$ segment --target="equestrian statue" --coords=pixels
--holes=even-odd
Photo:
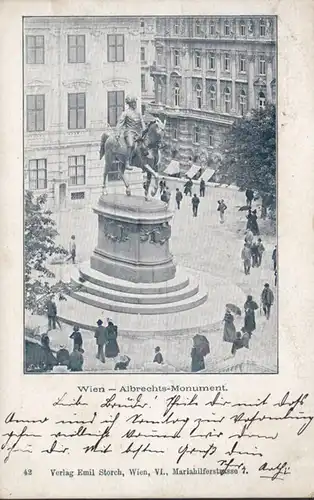
[[[125,170],[132,169],[132,167],[138,167],[148,174],[144,185],[145,195],[145,199],[148,200],[148,193],[152,178],[154,179],[154,185],[151,191],[151,196],[155,196],[158,189],[158,168],[160,161],[160,151],[165,130],[166,120],[163,122],[158,118],[151,122],[145,127],[144,121],[140,112],[136,110],[137,104],[137,98],[132,96],[127,96],[125,101],[129,108],[122,113],[115,130],[109,134],[105,132],[101,137],[100,154],[100,159],[104,158],[103,194],[107,194],[106,186],[108,173],[117,171],[116,165],[118,161],[118,174],[123,181],[126,189],[126,193],[129,197],[131,193],[130,187],[125,178]]]

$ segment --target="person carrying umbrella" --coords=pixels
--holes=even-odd
[[[244,321],[244,331],[248,333],[250,338],[251,338],[252,333],[256,328],[255,316],[255,312],[258,308],[258,306],[251,295],[248,295],[246,301],[244,305],[245,316]]]
[[[193,338],[193,346],[191,352],[192,363],[191,364],[191,372],[197,372],[205,369],[205,364],[204,359],[206,355],[210,353],[210,348],[209,343],[206,337],[197,333]]]

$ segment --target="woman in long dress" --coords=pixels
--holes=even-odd
[[[105,347],[105,357],[110,358],[116,358],[120,351],[117,341],[117,330],[118,330],[116,325],[114,325],[112,321],[108,321],[108,324],[106,328],[106,333],[107,341]]]
[[[232,343],[235,341],[236,337],[236,329],[234,323],[234,316],[231,314],[230,309],[226,308],[226,312],[224,318],[224,324],[223,341]]]
[[[248,295],[247,300],[244,305],[245,314],[244,323],[244,331],[248,333],[250,338],[251,338],[252,333],[256,328],[255,316],[255,312],[258,308],[257,302],[253,301],[253,300],[252,296]]]

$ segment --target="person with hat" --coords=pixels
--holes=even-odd
[[[72,353],[70,354],[69,359],[69,370],[73,372],[81,371],[83,370],[83,366],[84,360],[82,353],[77,346],[75,346]]]
[[[79,326],[78,325],[74,325],[73,329],[73,333],[71,334],[69,338],[72,339],[73,339],[73,350],[77,349],[77,351],[78,349],[81,353],[83,349],[82,348],[83,343],[82,336],[79,330]]]
[[[267,320],[269,319],[270,315],[270,309],[274,302],[274,295],[268,283],[265,283],[261,296],[261,300],[263,308],[263,311],[265,315]]]
[[[106,345],[107,341],[107,331],[105,327],[103,326],[103,322],[100,318],[97,322],[97,327],[95,331],[94,338],[96,339],[97,351],[96,358],[100,360],[103,363],[105,363],[104,346]]]
[[[119,347],[117,342],[118,330],[117,326],[113,323],[112,319],[108,318],[107,319],[106,336],[105,353],[105,357],[110,358],[116,358],[118,355],[120,351]]]
[[[127,147],[127,154],[126,169],[130,169],[130,163],[132,159],[132,155],[135,141],[138,137],[142,137],[143,133],[145,129],[145,124],[141,113],[137,109],[137,98],[132,95],[128,95],[125,100],[125,102],[128,106],[128,109],[121,114],[120,118],[116,127],[119,134],[119,136],[122,131]]]
[[[68,350],[66,346],[64,345],[60,345],[60,349],[57,352],[56,357],[58,365],[64,366],[68,367],[69,363],[69,359],[70,355]]]

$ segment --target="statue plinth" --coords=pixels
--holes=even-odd
[[[114,194],[101,197],[96,208],[92,209],[98,216],[98,243],[90,259],[91,268],[107,275],[120,279],[137,283],[156,283],[169,280],[175,277],[176,269],[169,246],[171,231],[170,222],[173,214],[167,210],[165,203],[154,199],[148,202],[143,197]]]

